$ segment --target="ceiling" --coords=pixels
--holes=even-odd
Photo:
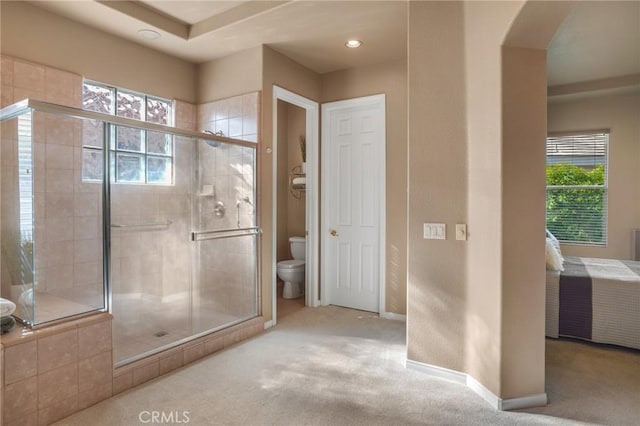
[[[369,0],[339,1],[324,0],[234,1],[213,0],[183,1],[147,0],[139,1],[107,1],[79,0],[75,1],[32,1],[37,5],[61,15],[194,63],[202,63],[263,44],[267,44],[299,63],[319,73],[323,73],[407,57],[407,2],[403,0],[389,1],[373,1]],[[640,73],[640,1],[578,1],[557,32],[548,50],[548,84],[554,86]],[[139,29],[153,29],[162,35],[158,40],[146,40],[137,33]],[[353,38],[364,41],[359,49],[346,49],[344,42]]]
[[[197,63],[205,62],[243,50],[266,44],[301,64],[319,73],[323,73],[396,59],[406,58],[407,30],[407,3],[403,1],[331,1],[325,0],[303,1],[160,1],[156,0],[136,1],[38,1],[32,3],[58,14],[186,60]],[[152,29],[162,34],[158,40],[145,40],[137,32],[144,28]],[[359,49],[348,49],[343,44],[351,38],[364,41]]]
[[[237,1],[227,1],[219,0],[206,2],[201,0],[197,1],[148,1],[142,0],[141,2],[150,8],[190,25],[194,24],[226,11],[247,2]]]
[[[570,14],[561,25],[549,46],[548,53],[548,86],[554,86],[580,82],[592,81],[640,73],[640,1],[584,1],[575,3]]]

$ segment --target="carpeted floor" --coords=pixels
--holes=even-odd
[[[151,412],[155,411],[178,424],[203,425],[406,425],[417,424],[500,425],[580,424],[584,422],[618,425],[639,423],[640,415],[640,353],[565,341],[548,341],[547,387],[551,402],[548,406],[519,412],[498,412],[467,387],[431,377],[405,368],[405,326],[402,322],[380,319],[374,314],[335,307],[299,308],[290,303],[281,307],[278,326],[257,337],[111,398],[59,422],[63,425],[129,425],[152,423]]]

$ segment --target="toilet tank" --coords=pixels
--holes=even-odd
[[[291,252],[293,259],[305,260],[306,252],[306,237],[289,237]]]

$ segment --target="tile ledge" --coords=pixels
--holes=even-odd
[[[76,328],[83,328],[100,322],[112,320],[113,316],[110,313],[104,312],[90,314],[81,318],[70,319],[66,321],[48,326],[42,326],[41,328],[31,329],[23,325],[18,324],[10,331],[0,336],[0,341],[4,347],[8,347],[67,331]]]

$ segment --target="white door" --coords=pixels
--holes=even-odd
[[[322,105],[322,226],[322,291],[324,303],[380,313],[381,298],[380,291],[384,268],[384,232],[385,148],[385,99],[383,94]]]

